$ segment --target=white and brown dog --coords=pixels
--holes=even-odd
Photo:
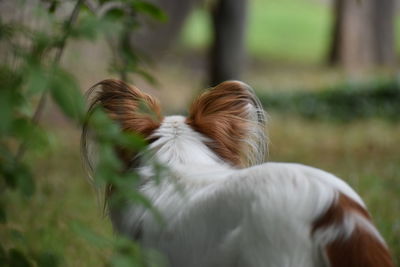
[[[134,168],[141,176],[142,182],[139,189],[162,215],[166,223],[160,224],[150,211],[134,204],[110,208],[111,219],[116,230],[129,237],[136,239],[146,247],[155,248],[165,255],[170,265],[176,267],[338,267],[388,267],[393,265],[387,246],[372,222],[364,203],[354,190],[342,180],[324,171],[299,164],[263,162],[266,154],[265,116],[259,101],[249,86],[238,81],[227,81],[205,92],[194,101],[187,117],[179,116],[162,117],[158,103],[154,98],[120,81],[114,80],[105,80],[97,84],[93,93],[92,108],[99,105],[126,131],[143,135],[149,142],[148,149],[153,157],[147,162],[134,161],[128,157],[122,157],[127,163],[136,162]],[[151,179],[155,172],[151,161],[159,162],[168,168],[159,182]],[[138,107],[144,103],[151,114],[142,113]]]

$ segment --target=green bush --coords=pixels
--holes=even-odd
[[[400,120],[400,83],[396,80],[388,81],[377,81],[369,83],[351,84],[344,84],[331,88],[314,92],[275,93],[261,94],[260,99],[266,110],[295,114],[313,119],[327,119],[341,121],[350,121],[356,119],[376,117],[396,121]]]

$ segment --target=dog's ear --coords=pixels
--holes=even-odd
[[[193,129],[207,136],[211,140],[206,144],[223,159],[236,166],[243,167],[260,163],[264,161],[266,151],[265,118],[265,113],[258,99],[251,88],[247,85],[241,82],[235,81],[228,81],[222,83],[200,95],[191,106],[187,122]]]
[[[118,80],[108,79],[100,82],[90,88],[87,94],[89,100],[88,119],[94,110],[99,107],[103,109],[110,118],[118,123],[123,131],[138,134],[146,139],[150,138],[153,131],[159,127],[163,118],[162,118],[158,101],[151,96],[142,92],[138,89]],[[89,158],[89,152],[91,145],[88,144],[88,126],[86,122],[83,128],[82,135],[82,152],[90,170],[92,167]],[[119,156],[126,165],[127,168],[131,167],[132,161],[136,152],[120,147],[116,147]]]
[[[89,111],[96,106],[101,106],[110,117],[121,125],[123,131],[132,132],[141,135],[145,138],[148,138],[153,131],[159,127],[162,120],[159,103],[156,99],[134,87],[129,85],[122,81],[109,79],[100,82],[91,88],[89,94],[94,95],[91,100]]]
[[[151,138],[151,134],[159,127],[163,119],[161,115],[159,103],[156,99],[134,87],[129,85],[122,81],[110,79],[99,82],[87,91],[87,96],[89,101],[88,116],[83,126],[81,138],[81,149],[82,155],[89,172],[89,177],[92,181],[93,161],[96,161],[96,146],[95,142],[90,142],[89,124],[90,118],[94,111],[98,108],[102,108],[110,118],[118,123],[123,131],[137,134],[147,139]],[[137,151],[133,151],[124,147],[116,146],[115,148],[118,155],[124,164],[124,168],[128,169],[136,165],[136,155]],[[106,207],[108,200],[115,188],[112,184],[108,184],[105,191],[104,200],[105,198],[104,207]]]

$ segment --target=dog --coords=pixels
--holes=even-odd
[[[126,131],[143,136],[148,142],[148,156],[120,153],[127,170],[138,173],[141,183],[135,188],[147,197],[153,206],[161,215],[163,223],[156,219],[152,211],[129,202],[122,205],[110,206],[110,217],[114,228],[120,233],[141,243],[144,247],[158,250],[165,256],[169,266],[182,267],[392,267],[393,263],[387,245],[375,227],[362,199],[348,184],[331,174],[315,168],[299,164],[264,162],[267,151],[267,137],[265,133],[265,113],[253,90],[247,85],[238,81],[226,81],[204,92],[193,102],[186,117],[180,115],[163,117],[158,101],[151,96],[121,81],[109,79],[100,82],[91,91],[92,98],[89,113],[98,105]],[[165,167],[163,172],[157,172],[154,161]]]

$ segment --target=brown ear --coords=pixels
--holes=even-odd
[[[266,149],[265,122],[265,114],[259,101],[250,87],[242,82],[234,81],[228,81],[220,84],[201,95],[191,106],[187,122],[193,129],[209,137],[210,141],[207,145],[219,155],[223,159],[237,166],[246,166],[260,163],[264,161]]]
[[[109,79],[100,82],[93,86],[88,92],[89,103],[88,116],[92,113],[95,108],[100,106],[109,116],[112,119],[119,123],[123,131],[138,134],[148,139],[154,130],[160,126],[162,119],[160,112],[160,107],[157,100],[149,95],[142,92],[138,89],[129,85],[122,81]],[[89,159],[89,152],[91,146],[88,142],[88,126],[85,122],[82,133],[81,143],[83,155],[90,170],[92,169],[91,163]],[[119,156],[126,165],[127,168],[131,167],[135,152],[120,147],[116,147]]]
[[[142,92],[135,87],[129,85],[122,81],[109,79],[100,82],[91,88],[89,94],[97,93],[92,99],[89,110],[100,104],[112,119],[118,122],[124,131],[133,132],[141,135],[146,138],[156,129],[159,127],[162,120],[159,103],[156,99],[149,95]],[[100,89],[95,92],[96,88]]]
[[[95,85],[89,90],[87,94],[89,102],[88,116],[90,116],[96,107],[102,107],[109,117],[119,123],[123,131],[135,133],[140,135],[147,139],[151,136],[152,132],[160,126],[162,119],[160,112],[160,107],[157,100],[149,95],[142,92],[135,87],[130,86],[124,82],[118,80],[108,79],[100,82]],[[89,141],[88,122],[87,120],[83,126],[81,142],[82,155],[89,172],[89,177],[92,181],[91,175],[93,171],[93,166],[92,161],[96,159],[95,155],[90,155],[92,150],[96,148]],[[124,168],[128,169],[135,165],[135,158],[136,152],[122,147],[115,147],[118,155],[125,165]],[[112,194],[115,188],[112,184],[108,184],[105,191],[105,200],[104,205],[106,206],[107,200]]]

